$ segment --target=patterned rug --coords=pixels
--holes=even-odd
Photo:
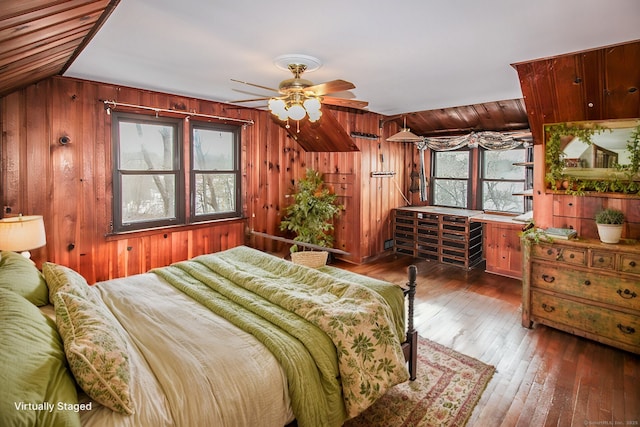
[[[465,425],[486,386],[493,375],[496,368],[419,336],[417,379],[395,386],[362,414],[346,423],[344,427],[420,427],[443,426],[461,426]]]

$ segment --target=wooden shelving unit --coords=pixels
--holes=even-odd
[[[471,222],[471,218],[482,213],[482,211],[448,208],[429,207],[408,207],[393,209],[394,227],[394,252],[412,256],[417,258],[430,259],[443,263],[450,264],[469,269],[473,267],[482,261],[482,224],[477,222]]]

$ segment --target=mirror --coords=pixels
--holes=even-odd
[[[591,121],[548,124],[544,126],[545,136],[546,180],[552,189],[567,189],[567,182],[572,183],[571,188],[588,191],[605,191],[636,192],[639,185],[632,183],[640,180],[640,119],[626,119],[622,120]],[[608,183],[597,183],[604,180]],[[625,182],[628,184],[618,185]]]

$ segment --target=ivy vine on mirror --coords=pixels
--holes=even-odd
[[[545,179],[549,189],[579,195],[588,192],[608,192],[630,194],[640,196],[640,119],[558,123],[544,125],[546,170]]]

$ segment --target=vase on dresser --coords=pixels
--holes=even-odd
[[[623,229],[623,226],[618,224],[596,224],[601,242],[611,244],[616,244],[620,241]]]

